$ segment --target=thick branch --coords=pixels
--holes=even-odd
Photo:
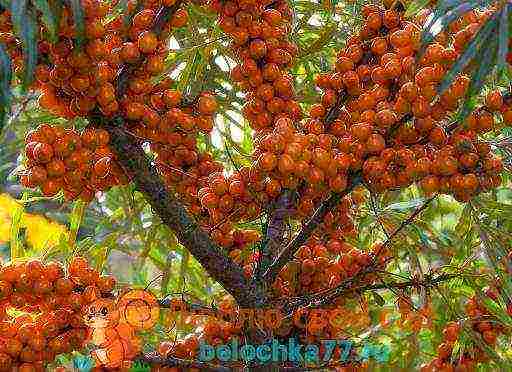
[[[337,100],[335,104],[328,112],[324,119],[325,126],[325,130],[328,132],[330,128],[334,122],[339,116],[346,100],[348,96],[346,92],[344,91],[338,95]]]
[[[247,281],[240,266],[227,257],[219,246],[214,243],[205,231],[203,231],[189,215],[184,207],[166,188],[159,175],[144,152],[138,139],[130,135],[123,129],[124,123],[121,117],[117,117],[104,124],[111,137],[111,148],[115,152],[118,162],[133,181],[138,191],[142,193],[165,224],[174,231],[179,241],[202,265],[211,277],[222,285],[226,291],[230,293],[242,307],[256,307],[262,304],[265,296],[252,284]],[[123,66],[116,80],[116,93],[119,99],[124,95],[130,78],[133,73],[143,62],[142,58],[137,63]],[[180,7],[183,1],[179,0],[171,7],[161,7],[151,28],[155,33],[160,34],[164,25]],[[90,119],[94,121],[94,114]],[[104,122],[103,117],[99,121]]]
[[[278,252],[283,243],[285,230],[285,221],[292,211],[293,205],[292,190],[284,190],[276,201],[276,204],[269,219],[266,234],[266,240],[264,241],[259,264],[259,272],[265,272],[268,268],[273,258]]]
[[[305,224],[295,237],[284,249],[265,272],[263,276],[264,281],[270,284],[274,282],[282,269],[293,257],[302,244],[303,245],[322,221],[325,215],[337,205],[342,198],[350,193],[357,185],[361,184],[362,180],[359,174],[349,176],[349,184],[346,190],[341,193],[334,193],[322,203],[320,207],[315,211],[313,215]],[[329,110],[324,119],[325,130],[328,132],[334,121],[338,118],[342,108],[346,101],[348,96],[346,92],[342,91],[338,96],[335,105]],[[273,251],[277,251],[277,246]]]
[[[305,223],[300,231],[288,245],[282,251],[264,275],[264,280],[269,283],[273,283],[284,266],[292,259],[298,250],[308,239],[323,220],[324,216],[336,206],[344,196],[348,195],[357,185],[361,184],[362,180],[361,176],[358,173],[349,178],[350,185],[341,193],[334,193],[322,203],[309,220]]]
[[[224,254],[220,247],[215,244],[206,233],[196,223],[189,215],[184,207],[166,188],[159,175],[145,154],[138,141],[124,131],[122,127],[107,124],[106,128],[111,136],[111,147],[115,151],[118,161],[133,181],[138,189],[145,197],[164,223],[174,231],[179,241],[202,265],[212,278],[220,283],[237,301],[241,307],[251,307],[261,305],[264,299],[263,295],[257,291],[255,287],[247,281],[241,268]]]

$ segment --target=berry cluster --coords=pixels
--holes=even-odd
[[[67,274],[60,264],[52,262],[46,264],[36,260],[20,263],[12,263],[0,268],[0,299],[1,303],[0,326],[0,371],[10,372],[15,370],[21,372],[44,371],[43,364],[54,361],[56,355],[82,349],[87,336],[87,328],[82,319],[81,314],[82,308],[98,296],[110,296],[116,282],[111,276],[102,276],[88,265],[87,260],[75,256],[69,264]],[[29,314],[11,318],[8,312],[11,307]]]
[[[122,113],[127,120],[140,120],[145,113],[139,102],[141,97],[147,96],[153,87],[149,80],[163,73],[165,68],[164,60],[167,52],[166,39],[161,38],[151,30],[160,7],[172,5],[173,1],[146,1],[142,9],[138,9],[136,2],[128,1],[127,13],[133,14],[132,23],[125,27],[122,14],[107,20],[107,16],[113,13],[112,3],[95,0],[82,1],[85,17],[85,33],[86,41],[83,48],[79,48],[74,40],[77,34],[71,10],[65,6],[63,10],[60,25],[58,42],[54,44],[44,41],[39,44],[41,62],[36,69],[37,86],[43,93],[39,104],[60,116],[68,118],[87,115],[97,108],[106,116]],[[132,76],[128,88],[121,97],[116,91],[117,75],[128,66],[133,66]],[[173,28],[185,26],[187,19],[186,10],[178,10],[162,29],[168,34]]]
[[[25,137],[26,169],[21,177],[22,184],[27,187],[34,187],[39,186],[44,196],[53,196],[63,189],[66,200],[71,200],[78,197],[89,202],[94,196],[95,192],[106,190],[115,185],[126,184],[128,180],[123,171],[115,161],[115,156],[108,147],[109,135],[105,130],[89,127],[80,132],[73,129],[63,129],[62,127],[43,124],[29,133]]]
[[[501,161],[491,154],[488,146],[476,136],[495,129],[494,118],[491,112],[483,108],[474,112],[463,126],[455,127],[443,125],[449,115],[457,109],[469,86],[469,78],[462,73],[441,97],[436,101],[436,91],[445,74],[461,53],[461,49],[455,46],[457,35],[444,34],[426,48],[424,55],[416,63],[416,57],[419,51],[422,17],[414,22],[405,21],[397,10],[366,6],[363,11],[365,23],[358,35],[349,39],[346,46],[338,55],[334,72],[318,76],[317,84],[323,91],[322,102],[311,107],[310,118],[304,127],[311,133],[330,133],[336,137],[336,147],[349,161],[349,170],[354,172],[362,170],[363,177],[370,188],[378,192],[396,188],[406,187],[416,181],[428,193],[442,192],[452,194],[459,200],[466,201],[479,192],[486,191],[500,183]],[[329,111],[341,99],[347,100],[339,116],[332,123],[325,121]],[[493,111],[508,112],[496,92],[491,98]],[[478,21],[482,22],[488,13],[479,14]]]
[[[283,189],[295,189],[299,194],[298,205],[291,217],[301,220],[310,215],[314,209],[331,191],[340,192],[346,189],[348,178],[360,172],[369,187],[378,192],[408,186],[416,181],[428,193],[441,192],[454,195],[458,200],[467,200],[479,192],[495,187],[500,183],[501,161],[491,154],[489,146],[476,137],[495,129],[493,112],[502,114],[505,121],[509,120],[508,106],[496,91],[490,95],[486,106],[474,111],[463,124],[456,128],[446,125],[447,117],[458,109],[468,87],[469,77],[460,75],[445,94],[436,102],[436,90],[443,76],[460,54],[461,48],[453,46],[454,35],[442,35],[428,47],[424,56],[416,64],[421,26],[425,21],[424,16],[413,22],[404,21],[401,11],[366,5],[363,12],[365,23],[359,35],[352,37],[337,57],[335,72],[318,76],[317,85],[323,92],[321,103],[312,106],[301,130],[297,130],[298,113],[277,110],[279,100],[287,99],[292,87],[285,93],[276,82],[274,60],[269,63],[267,39],[262,44],[258,37],[259,28],[254,26],[255,13],[251,15],[252,24],[246,22],[246,9],[252,2],[213,3],[213,7],[220,15],[221,28],[233,37],[236,51],[241,54],[242,63],[232,71],[232,78],[247,92],[248,102],[243,111],[255,131],[254,164],[242,180],[249,191],[247,202],[258,201],[267,203],[278,196]],[[379,244],[367,252],[358,250],[345,242],[344,237],[355,233],[349,210],[353,208],[349,199],[344,198],[337,209],[328,214],[307,244],[301,247],[294,260],[283,269],[273,287],[275,298],[303,295],[332,287],[359,274],[370,264],[385,265],[391,254]],[[224,327],[231,330],[235,325],[212,319],[204,325],[209,330],[176,343],[164,343],[162,355],[195,356],[197,342],[204,339],[213,344],[237,335],[236,331],[225,332]],[[293,317],[305,316],[305,328],[289,323],[277,331],[280,336],[298,335],[307,339],[335,337],[344,327],[337,328],[297,311]],[[219,174],[216,179],[212,177],[204,195],[200,189],[201,204],[213,215],[223,202],[222,197],[231,191],[231,180]],[[401,301],[401,310],[406,325],[416,331],[431,324],[428,320],[431,309],[429,305],[418,312],[413,312],[407,302]],[[235,260],[244,266],[246,273],[252,273],[259,257],[255,254],[243,256],[242,249],[230,251]],[[348,302],[333,305],[336,310],[355,313],[355,308]],[[373,275],[362,275],[361,284],[373,283]],[[485,18],[486,12],[476,18],[481,23]]]
[[[233,51],[239,62],[230,75],[245,94],[247,102],[242,111],[254,131],[252,164],[227,175],[222,165],[197,146],[197,135],[211,133],[217,104],[213,93],[204,92],[192,102],[186,102],[165,73],[166,40],[173,28],[185,25],[187,12],[178,9],[159,33],[153,28],[159,8],[176,5],[174,0],[147,0],[138,9],[135,1],[128,1],[128,12],[135,15],[126,27],[121,16],[109,17],[115,4],[92,0],[83,0],[86,22],[86,44],[81,50],[72,39],[77,36],[70,9],[64,7],[58,43],[41,42],[36,87],[43,92],[40,105],[63,117],[87,116],[99,110],[105,116],[120,116],[127,120],[126,130],[149,145],[156,157],[154,163],[170,191],[176,194],[204,229],[252,277],[260,257],[258,253],[247,254],[247,248],[261,239],[256,231],[238,229],[237,223],[256,219],[286,190],[293,190],[297,202],[288,212],[292,220],[303,222],[331,192],[340,193],[354,186],[354,179],[363,179],[370,190],[377,192],[403,188],[416,183],[428,194],[447,193],[462,201],[500,185],[502,164],[481,136],[496,129],[496,119],[501,116],[506,124],[512,122],[512,101],[498,92],[489,93],[485,106],[475,109],[463,123],[448,124],[448,119],[460,106],[469,86],[469,77],[461,73],[443,95],[436,97],[441,80],[491,11],[471,11],[451,24],[419,57],[421,28],[428,16],[427,11],[412,21],[405,21],[402,11],[369,4],[363,8],[364,26],[337,55],[334,71],[319,75],[316,82],[323,95],[319,103],[312,105],[305,120],[295,96],[292,76],[287,72],[297,54],[297,47],[286,38],[291,29],[292,13],[286,1],[212,0],[209,5],[219,16],[219,27],[231,37]],[[379,244],[365,251],[352,246],[344,239],[357,235],[352,218],[362,195],[354,192],[323,217],[323,221],[279,275],[272,287],[273,298],[298,297],[332,288],[349,281],[362,285],[374,283],[373,268],[384,268],[391,255],[386,246]],[[26,137],[27,171],[21,178],[25,186],[39,186],[48,197],[63,189],[67,198],[91,200],[93,193],[128,181],[108,147],[109,138],[105,130],[89,128],[80,133],[44,125]],[[69,268],[70,279],[59,275],[42,294],[37,280],[20,268],[25,281],[9,274],[19,269],[2,269],[2,293],[14,307],[37,306],[44,314],[54,312],[49,297],[73,314],[85,303],[89,293],[106,292],[95,274],[80,259]],[[350,294],[328,306],[350,322],[350,326],[328,322],[301,308],[275,332],[280,337],[297,337],[310,343],[366,327],[369,318],[357,294]],[[200,339],[216,346],[242,334],[241,326],[213,317],[201,322],[201,331],[175,343],[162,342],[159,353],[189,359],[197,356]],[[406,302],[399,300],[399,310],[415,332],[422,328],[431,308],[427,306],[422,313],[414,313]],[[19,354],[6,351],[2,357],[8,367],[26,359],[22,350],[39,351],[23,337]],[[0,28],[19,69],[22,64],[21,53],[7,23]],[[452,349],[447,343],[435,364],[444,365]],[[228,315],[236,310],[234,302],[225,299],[219,306]],[[490,345],[490,330],[479,324],[478,330]],[[70,284],[65,300],[59,290],[63,280]],[[468,311],[484,314],[482,307],[475,302]],[[131,73],[129,80],[117,79],[127,71]],[[28,363],[48,359],[40,354]],[[70,332],[68,322],[57,331]]]
[[[175,5],[173,0],[147,1],[141,9],[134,0],[128,2],[127,12],[133,15],[132,23],[125,25],[122,13],[106,21],[110,14],[116,14],[113,10],[114,3],[95,0],[82,1],[85,18],[85,45],[81,48],[75,40],[77,35],[71,10],[67,5],[62,10],[58,39],[54,44],[46,40],[39,42],[39,63],[36,69],[36,80],[33,87],[43,92],[38,104],[59,116],[66,118],[89,115],[99,109],[104,116],[121,115],[130,122],[142,121],[153,131],[160,126],[167,130],[183,117],[174,112],[161,118],[156,110],[161,110],[163,105],[170,108],[175,107],[172,102],[181,100],[168,91],[170,79],[165,79],[158,84],[150,82],[152,78],[159,77],[165,70],[164,60],[167,52],[166,39],[174,28],[185,26],[187,19],[187,11],[178,8],[161,28],[161,38],[152,31],[159,9]],[[92,199],[95,191],[107,189],[114,185],[125,184],[127,180],[122,170],[118,167],[108,146],[109,137],[105,131],[89,128],[79,135],[73,130],[67,131],[54,127],[44,126],[27,136],[26,147],[29,168],[22,178],[23,184],[28,187],[40,186],[44,196],[53,196],[62,188],[67,199],[81,198],[88,201]],[[12,25],[9,20],[9,11],[1,14],[8,21],[2,28],[15,64],[19,70],[23,63],[20,45],[12,35]],[[212,127],[207,120],[190,121],[185,118],[182,126]],[[131,77],[125,89],[117,77],[130,68]],[[216,105],[211,100],[201,101],[201,108],[210,113]],[[42,25],[39,32],[44,33],[46,29]],[[151,134],[145,133],[147,138],[155,138]],[[165,92],[165,101],[161,98]]]
[[[189,210],[210,233],[216,242],[232,251],[231,256],[238,257],[241,248],[258,240],[255,232],[234,229],[234,223],[244,220],[251,220],[257,217],[270,200],[276,197],[283,187],[294,188],[297,184],[292,178],[288,185],[284,178],[270,177],[258,164],[249,168],[243,168],[229,176],[222,173],[223,167],[208,154],[197,151],[195,136],[199,130],[208,133],[212,127],[211,116],[217,107],[211,95],[202,95],[197,102],[197,109],[201,115],[192,126],[174,125],[176,109],[170,111],[172,125],[163,124],[166,135],[158,134],[159,142],[151,145],[158,155],[157,164],[168,185],[183,197]],[[291,13],[285,1],[262,3],[242,1],[238,2],[213,2],[209,6],[220,15],[220,27],[232,37],[234,50],[241,63],[232,71],[233,77],[247,94],[248,103],[243,111],[258,136],[264,136],[274,128],[279,128],[287,138],[294,133],[293,121],[301,118],[301,110],[294,98],[291,76],[286,73],[296,52],[296,47],[286,39]],[[179,105],[180,96],[177,92],[172,96],[171,105]],[[260,150],[256,150],[254,157],[259,157]],[[163,101],[169,98],[162,96]]]
[[[437,357],[428,364],[422,366],[421,372],[441,370],[462,371],[469,371],[474,369],[479,362],[488,362],[489,356],[483,347],[476,345],[472,348],[465,350],[458,355],[452,355],[454,349],[454,345],[460,337],[462,323],[450,322],[443,328],[443,342],[437,347]],[[468,317],[467,321],[471,328],[471,332],[476,332],[486,346],[492,348],[496,346],[498,336],[507,332],[504,326],[500,322],[496,322],[492,314],[485,306],[481,298],[474,296],[467,300],[465,311]],[[498,296],[496,292],[489,289],[486,293],[487,297],[497,302]]]

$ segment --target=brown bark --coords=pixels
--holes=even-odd
[[[174,231],[179,241],[202,265],[211,277],[222,285],[225,290],[231,294],[241,307],[260,307],[265,300],[265,295],[252,283],[245,278],[242,268],[229,258],[225,254],[219,246],[215,244],[204,230],[200,228],[186,210],[179,200],[167,190],[161,178],[146,155],[137,139],[130,135],[121,127],[110,124],[105,126],[111,136],[111,146],[116,155],[118,161],[135,185],[136,189],[142,193],[155,211],[169,228]]]

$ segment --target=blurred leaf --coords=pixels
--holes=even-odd
[[[14,260],[20,257],[21,255],[20,239],[19,235],[24,211],[24,207],[15,208],[15,209],[12,215],[10,233],[10,259]],[[22,197],[22,200],[26,199],[27,194],[25,192]]]
[[[409,18],[412,16],[416,15],[419,11],[423,9],[428,5],[430,1],[428,0],[413,0],[408,6],[404,16],[407,18]]]
[[[29,85],[31,84],[37,61],[37,36],[38,30],[37,21],[35,15],[27,9],[28,2],[27,0],[11,1],[11,18],[14,30],[22,42],[24,61],[24,72],[22,82],[22,90],[26,90]]]
[[[508,53],[509,33],[509,12],[510,4],[506,3],[503,7],[501,11],[499,23],[498,42],[497,68],[499,74],[506,69],[507,63],[506,58]]]
[[[52,11],[48,2],[48,0],[32,0],[37,10],[43,14],[41,18],[49,33],[50,41],[55,42],[57,39],[57,22],[55,16]]]
[[[77,371],[84,372],[90,372],[94,366],[94,360],[92,357],[85,355],[77,355],[73,360],[73,366],[79,370]]]
[[[414,199],[409,201],[390,204],[383,209],[384,210],[393,210],[404,211],[413,208],[421,206],[425,201],[427,199],[423,198],[417,198],[419,199]]]
[[[476,101],[475,96],[479,93],[483,86],[489,73],[493,70],[496,56],[497,41],[494,37],[490,42],[490,45],[486,48],[482,58],[480,61],[479,66],[476,72],[472,77],[471,82],[466,95],[466,98],[460,112],[457,116],[458,120],[463,121],[476,106]]]
[[[84,12],[80,0],[70,0],[71,9],[73,14],[74,23],[76,32],[75,38],[78,44],[78,46],[82,46],[84,42],[85,32],[85,23]]]
[[[137,361],[130,367],[129,371],[132,372],[150,372],[151,370],[151,366],[141,361]]]
[[[372,295],[375,301],[378,306],[384,306],[385,304],[385,300],[381,295],[376,292],[372,292]]]
[[[28,0],[14,0],[16,1],[11,1],[10,8],[11,15],[11,19],[15,33],[19,36],[23,35],[22,34],[22,28],[23,22],[27,15],[27,10]]]
[[[471,214],[471,210],[470,206],[466,206],[463,211],[455,228],[455,231],[457,235],[461,238],[462,238],[468,234],[468,233],[471,229],[471,221],[472,223]]]
[[[21,33],[23,43],[24,67],[22,90],[25,91],[32,82],[34,77],[34,72],[36,67],[38,54],[37,38],[38,36],[38,28],[36,16],[30,11],[26,16],[23,21]]]
[[[0,44],[0,133],[1,135],[6,119],[7,115],[10,110],[11,102],[11,91],[12,69],[12,65],[10,57],[5,50],[4,46]]]
[[[71,248],[75,247],[75,244],[78,233],[87,205],[85,202],[80,199],[74,202],[74,206],[69,218],[70,222],[69,240],[68,241]]]
[[[490,37],[492,39],[493,30],[494,32],[497,25],[496,14],[494,14],[480,29],[466,48],[464,52],[445,75],[438,88],[438,95],[442,95],[451,85],[457,75],[463,71],[466,66],[474,60],[477,55],[486,53],[487,42]]]

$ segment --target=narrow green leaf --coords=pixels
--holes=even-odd
[[[85,34],[85,18],[83,9],[80,0],[70,0],[71,7],[73,15],[74,22],[75,28],[76,33],[75,38],[78,44],[78,46],[82,46],[84,42]]]
[[[499,23],[498,42],[497,68],[498,74],[505,70],[507,63],[506,58],[508,53],[509,31],[509,8],[510,4],[506,3],[503,7],[501,11]]]
[[[424,32],[430,29],[433,24],[437,22],[439,18],[446,14],[448,10],[448,7],[443,4],[446,2],[441,1],[436,4],[438,5],[433,9],[433,10],[432,14],[428,17],[424,25],[423,26],[423,32]],[[423,39],[423,33],[421,39],[422,41]]]
[[[431,42],[435,37],[437,35],[443,31],[454,21],[459,18],[464,14],[475,8],[479,4],[476,2],[464,2],[451,11],[445,13],[439,18],[435,19],[435,15],[432,19],[432,22],[429,22],[428,28],[425,28],[422,34],[421,42],[423,46]]]
[[[486,42],[492,34],[496,30],[497,24],[496,14],[495,13],[477,33],[471,42],[466,48],[464,52],[446,74],[438,88],[438,95],[442,95],[450,86],[457,75],[464,70],[464,69],[475,57],[478,53],[482,51],[481,47],[486,44]]]
[[[409,201],[403,202],[394,203],[387,206],[382,210],[393,210],[404,211],[413,208],[421,206],[425,201],[425,198],[417,198],[419,199],[414,199]]]
[[[50,40],[54,43],[57,39],[57,22],[54,14],[53,13],[47,0],[32,0],[36,8],[42,15],[41,19],[45,26],[49,34]]]
[[[497,51],[497,40],[493,37],[488,48],[486,48],[477,70],[473,76],[466,96],[467,98],[458,116],[459,120],[463,121],[476,105],[476,100],[471,100],[474,96],[478,94],[483,86],[489,73],[493,70]]]
[[[427,0],[413,0],[409,5],[405,13],[405,17],[408,18],[415,15],[421,10],[425,8],[429,3],[431,1]]]
[[[32,83],[34,77],[34,73],[37,63],[38,50],[37,46],[38,28],[36,17],[33,13],[27,13],[22,25],[22,36],[25,66],[24,71],[22,89],[26,90],[28,86]]]
[[[10,57],[1,43],[0,46],[0,133],[1,133],[6,120],[6,116],[10,110],[11,92],[12,68],[12,63]]]

